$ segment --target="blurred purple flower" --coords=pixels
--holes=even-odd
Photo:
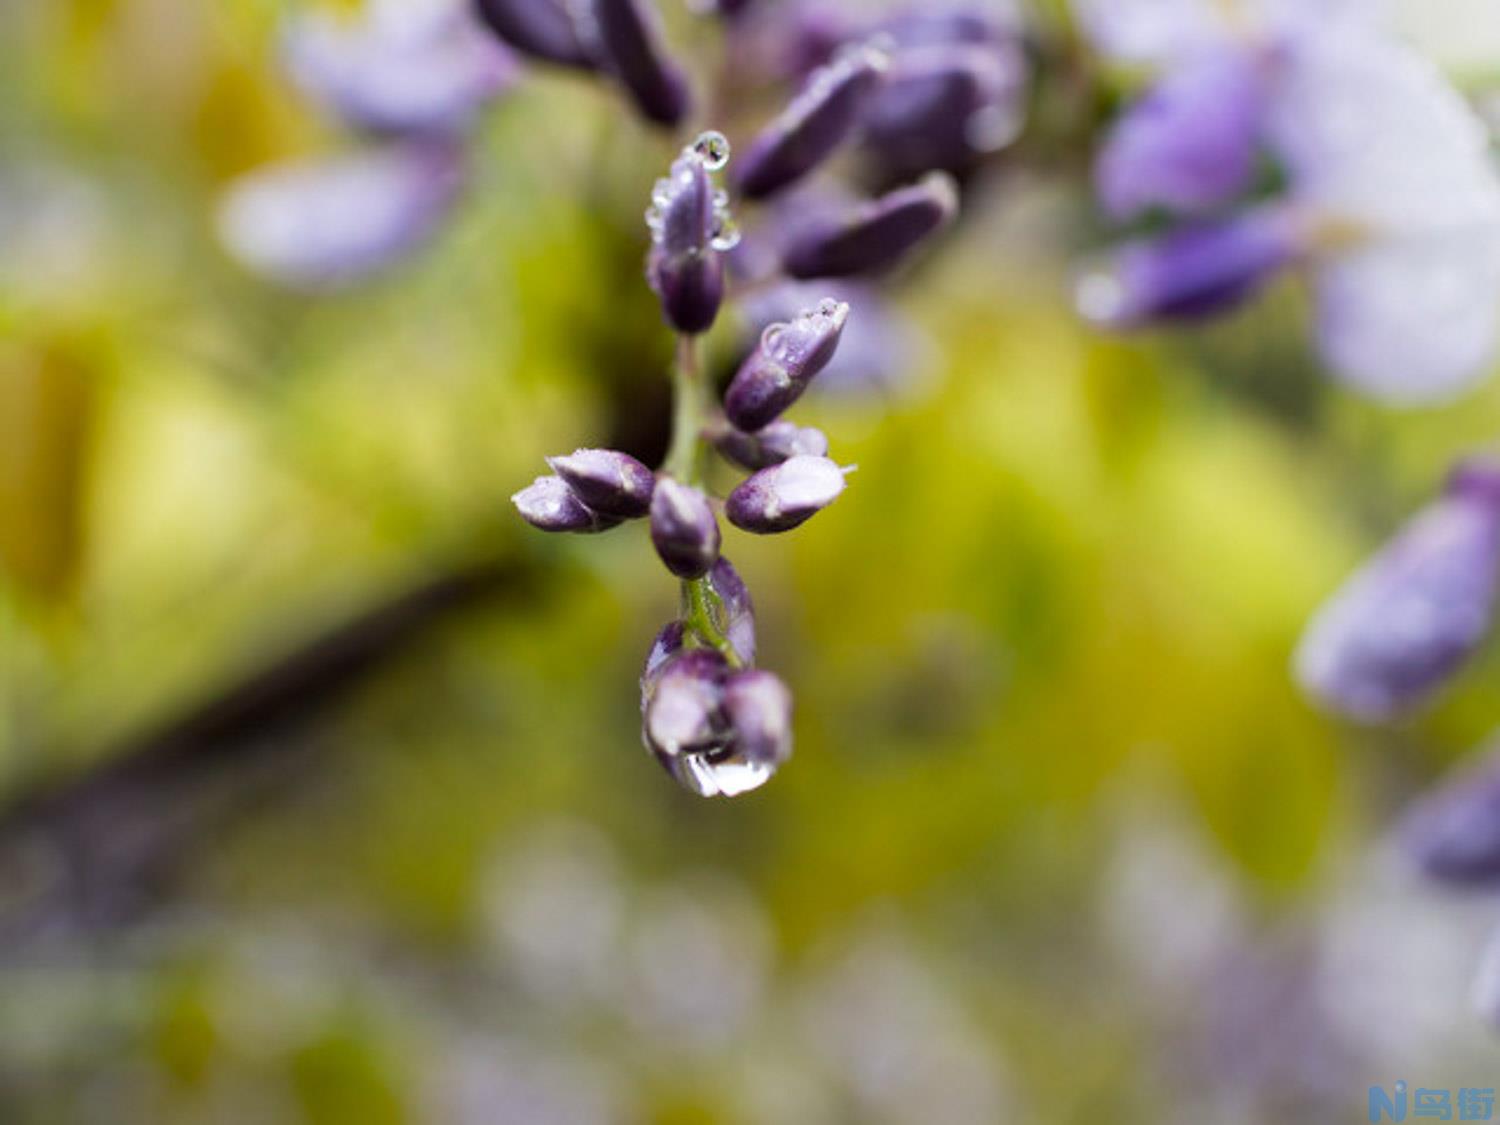
[[[652,0],[566,0],[585,15],[582,20],[584,36],[595,54],[631,96],[637,107],[650,122],[667,127],[674,127],[683,121],[690,108],[691,96],[685,74],[665,53],[660,41],[659,16]]]
[[[1331,708],[1359,721],[1386,721],[1426,701],[1466,663],[1491,632],[1500,572],[1500,466],[1472,463],[1457,470],[1443,497],[1418,515],[1320,610],[1307,629],[1296,655],[1296,674],[1304,689]]]
[[[466,178],[461,148],[443,140],[398,142],[349,154],[272,166],[252,172],[235,183],[222,201],[218,216],[219,235],[228,251],[247,268],[277,283],[309,291],[333,289],[353,283],[399,262],[424,245],[450,213]]]
[[[480,19],[507,44],[529,56],[545,62],[591,70],[596,62],[581,37],[571,0],[476,0],[475,7]]]
[[[1275,0],[1246,5],[1241,23],[1230,25],[1215,6],[1187,0],[1130,0],[1121,4],[1085,4],[1083,18],[1107,53],[1165,64],[1168,75],[1122,123],[1102,155],[1098,176],[1106,209],[1123,217],[1155,204],[1189,210],[1225,203],[1249,185],[1250,138],[1263,137],[1262,155],[1277,163],[1286,181],[1282,199],[1305,231],[1306,264],[1314,292],[1319,349],[1335,376],[1379,397],[1405,403],[1451,398],[1487,372],[1500,332],[1500,188],[1480,119],[1429,64],[1385,33],[1356,5],[1335,0],[1301,4]]]
[[[464,0],[427,0],[419,1],[375,0],[358,21],[343,19],[321,10],[301,13],[288,24],[284,37],[284,55],[291,77],[310,96],[326,105],[351,125],[380,133],[456,132],[468,126],[477,111],[512,84],[518,71],[513,54],[478,24]]]
[[[1500,749],[1490,748],[1478,759],[1416,802],[1404,817],[1399,834],[1405,851],[1428,877],[1448,883],[1500,888]]]
[[[788,233],[783,265],[788,275],[797,279],[840,278],[881,273],[896,266],[925,241],[955,218],[959,205],[957,186],[947,173],[932,172],[916,184],[896,190],[837,215],[812,217]]]

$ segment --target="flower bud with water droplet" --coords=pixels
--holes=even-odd
[[[793,457],[779,465],[755,473],[731,493],[726,503],[726,515],[737,528],[757,534],[773,534],[795,528],[834,502],[846,487],[845,471],[827,457],[803,456]]]
[[[547,532],[598,532],[617,526],[620,521],[616,518],[603,515],[590,509],[559,476],[543,476],[511,498],[522,517],[534,527]]]
[[[716,437],[716,445],[722,454],[739,465],[751,471],[770,467],[798,455],[825,456],[829,450],[829,443],[825,434],[816,428],[799,426],[788,420],[780,419],[753,433],[747,433],[730,427]]]
[[[786,761],[792,754],[792,695],[783,682],[775,675],[764,670],[748,669],[729,674],[723,685],[723,711],[732,733],[732,754],[748,763],[774,769]]]
[[[1288,213],[1273,207],[1262,207],[1228,219],[1182,227],[1160,237],[1140,240],[1121,247],[1108,267],[1086,274],[1077,287],[1076,302],[1081,314],[1099,327],[1129,329],[1157,323],[1199,319],[1225,312],[1241,304],[1284,268],[1294,263],[1302,252],[1300,227]]]
[[[797,400],[820,371],[825,368],[834,355],[849,314],[849,304],[829,299],[805,311],[788,323],[770,325],[765,331],[757,348],[740,368],[725,394],[724,407],[729,421],[740,430],[751,432],[762,430]]]
[[[1500,886],[1500,748],[1487,750],[1482,757],[1419,799],[1403,817],[1398,836],[1403,850],[1427,877],[1456,885],[1494,887]]]
[[[638,460],[624,453],[602,449],[579,449],[569,456],[549,458],[547,463],[588,508],[603,515],[625,519],[641,518],[648,513],[655,486],[655,477],[651,470]]]
[[[842,216],[810,223],[792,236],[784,254],[784,267],[790,276],[798,279],[847,277],[875,273],[891,268],[955,217],[959,204],[957,187],[951,176],[941,172],[928,175],[916,184],[889,193]]]
[[[538,60],[575,68],[592,69],[595,63],[582,39],[568,0],[475,0],[475,7],[483,22],[511,47]]]
[[[700,490],[663,475],[657,483],[650,509],[652,539],[658,553],[668,570],[680,578],[695,579],[707,574],[719,555],[721,535],[715,514],[707,496]]]
[[[668,176],[656,182],[646,220],[653,236],[647,271],[649,283],[660,298],[666,320],[677,332],[693,336],[708,331],[716,318],[725,292],[725,266],[723,253],[737,242],[738,236],[728,212],[726,195],[715,189],[709,173],[723,167],[729,159],[728,142],[717,132],[708,132],[683,151],[673,164]]]
[[[738,182],[742,192],[750,199],[763,199],[801,179],[830,156],[854,132],[863,109],[878,86],[888,62],[884,49],[867,44],[846,50],[830,64],[814,73],[791,104],[757,137],[739,166]]]
[[[643,679],[643,733],[647,745],[674,774],[674,764],[684,755],[709,753],[723,746],[727,732],[721,688],[729,667],[723,656],[714,650],[698,648],[679,651]]]
[[[650,0],[579,0],[590,18],[590,32],[600,58],[628,92],[644,116],[653,123],[674,128],[684,120],[690,107],[690,96],[685,75],[665,54],[660,43],[659,17]]]
[[[1426,702],[1467,663],[1492,632],[1500,579],[1500,464],[1472,460],[1456,471],[1443,497],[1422,511],[1319,610],[1305,632],[1295,658],[1295,671],[1302,688],[1329,708],[1362,722],[1385,722]]]

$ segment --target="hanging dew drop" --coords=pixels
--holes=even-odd
[[[691,147],[693,152],[702,160],[708,171],[717,172],[727,166],[731,153],[731,148],[728,140],[721,132],[711,130],[703,133],[696,139]]]

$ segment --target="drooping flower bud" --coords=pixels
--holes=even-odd
[[[648,280],[660,298],[667,321],[677,332],[694,336],[711,328],[723,299],[725,284],[724,252],[736,246],[740,237],[729,216],[726,195],[715,189],[709,174],[724,167],[729,157],[728,142],[717,132],[708,132],[683,151],[673,165],[669,175],[656,183],[646,219],[653,238],[648,265]]]
[[[724,407],[729,421],[740,430],[751,432],[762,430],[795,402],[834,355],[850,310],[848,304],[830,299],[804,311],[789,323],[773,324],[764,331],[759,345],[738,371],[725,394]]]
[[[502,39],[517,50],[543,61],[565,66],[592,69],[594,62],[582,39],[567,0],[475,0],[478,13],[486,24]]]
[[[723,709],[729,725],[733,729],[735,753],[749,765],[776,768],[788,759],[792,752],[792,696],[780,678],[766,671],[750,669],[732,673],[725,682],[723,690]]]
[[[619,520],[593,511],[581,500],[561,477],[549,475],[537,478],[533,484],[513,495],[512,501],[523,518],[534,527],[547,532],[594,532],[606,530],[618,525]]]
[[[451,211],[465,179],[462,151],[446,140],[404,142],[320,161],[273,166],[252,172],[232,186],[218,210],[218,232],[227,250],[246,267],[269,279],[295,289],[313,291],[333,289],[352,284],[402,261],[425,245]]]
[[[842,218],[811,223],[794,235],[784,254],[784,267],[790,276],[801,279],[846,277],[877,272],[893,267],[912,250],[952,220],[959,207],[957,186],[950,175],[938,172],[925,177],[918,183],[889,193],[862,206]]]
[[[710,570],[719,555],[721,535],[715,514],[707,496],[700,490],[663,475],[657,482],[650,509],[652,539],[659,555],[670,572],[683,579],[699,579]]]
[[[1120,249],[1111,267],[1085,275],[1078,285],[1076,300],[1082,316],[1099,326],[1118,329],[1210,316],[1239,305],[1277,273],[1295,261],[1301,252],[1301,231],[1291,215],[1267,206],[1224,221],[1187,226],[1159,238],[1136,241]]]
[[[1231,202],[1249,187],[1255,171],[1267,93],[1259,61],[1252,52],[1236,47],[1208,51],[1168,71],[1167,76],[1119,119],[1103,146],[1096,168],[1097,191],[1106,213],[1118,220],[1129,220],[1155,208],[1181,214],[1201,213]]]
[[[658,16],[650,0],[579,0],[587,6],[592,25],[589,31],[597,47],[598,55],[629,93],[644,116],[651,122],[674,128],[684,120],[690,107],[690,97],[686,79],[681,70],[665,56],[659,41]]]
[[[731,493],[726,503],[726,513],[731,523],[743,530],[759,534],[768,534],[786,531],[798,526],[829,505],[843,492],[846,485],[844,470],[826,457],[795,456],[779,465],[755,473]]]
[[[568,456],[548,458],[548,464],[588,508],[599,514],[624,519],[640,518],[649,512],[656,479],[651,470],[635,458],[620,452],[601,449],[581,449]]]
[[[672,772],[676,773],[678,760],[684,756],[708,754],[723,746],[728,732],[723,707],[722,686],[729,667],[722,655],[712,649],[690,649],[672,656],[643,682],[644,734],[647,745]]]
[[[1404,816],[1399,835],[1404,849],[1425,875],[1438,880],[1461,885],[1500,886],[1500,751],[1491,749],[1478,761],[1421,798]]]
[[[1471,461],[1456,473],[1444,497],[1419,514],[1318,612],[1305,633],[1296,656],[1296,674],[1303,688],[1330,708],[1363,722],[1385,721],[1426,701],[1466,663],[1491,632],[1500,577],[1500,466]]]
[[[980,157],[999,150],[1015,139],[1023,123],[1027,60],[1017,43],[998,45],[951,44],[904,49],[895,54],[886,81],[865,113],[863,132],[866,145],[878,159],[888,182],[900,182],[936,169],[957,174],[969,170]]]
[[[740,165],[738,179],[741,191],[750,199],[763,199],[794,183],[829,157],[853,132],[889,61],[883,49],[866,43],[845,51],[833,62],[813,74],[797,97],[755,140]]]
[[[716,438],[716,446],[727,458],[751,471],[770,467],[798,455],[823,456],[829,452],[829,443],[825,434],[816,428],[799,426],[782,418],[753,433],[746,433],[737,429],[730,428]]]

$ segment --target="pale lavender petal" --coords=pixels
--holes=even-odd
[[[1491,632],[1500,559],[1500,509],[1493,497],[1450,495],[1426,509],[1366,565],[1318,612],[1303,638],[1296,657],[1296,673],[1304,689],[1331,708],[1363,722],[1385,721],[1426,701],[1459,670]]]
[[[284,37],[284,54],[290,74],[303,89],[356,127],[394,133],[444,131],[464,128],[477,110],[511,85],[518,71],[512,53],[474,20],[467,5],[416,3],[398,12],[389,4],[378,5],[357,23],[319,11],[304,13],[289,23]]]
[[[305,162],[277,165],[251,173],[234,184],[222,202],[218,217],[219,234],[228,251],[250,270],[295,289],[320,290],[347,285],[399,262],[423,246],[451,211],[463,182],[462,155],[445,144],[409,143]]]
[[[1415,803],[1403,818],[1399,834],[1403,850],[1425,875],[1438,880],[1461,885],[1500,886],[1500,751],[1491,749]]]

